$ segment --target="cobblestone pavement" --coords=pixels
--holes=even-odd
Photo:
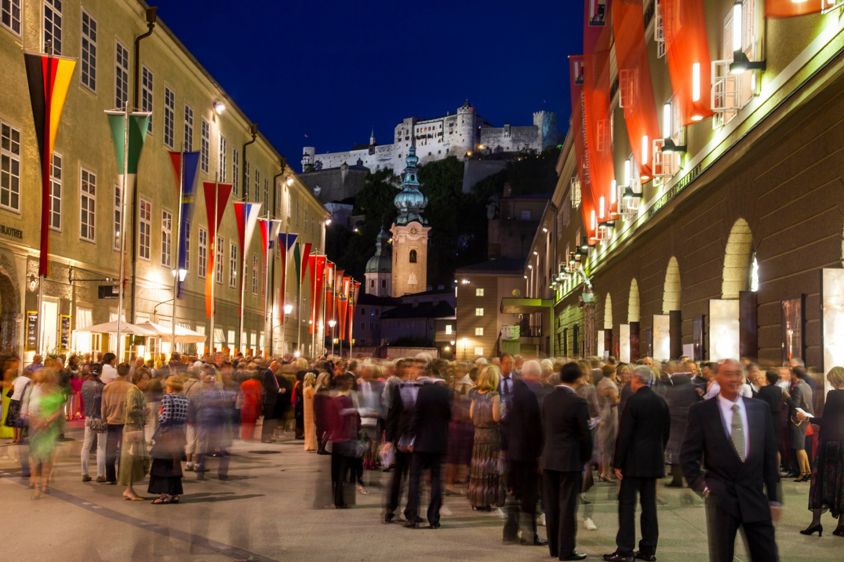
[[[369,494],[358,494],[355,507],[341,511],[328,507],[329,457],[303,453],[301,442],[274,444],[236,443],[228,482],[215,479],[213,464],[207,482],[196,482],[194,473],[187,473],[182,504],[161,506],[122,500],[119,487],[82,482],[78,473],[78,440],[61,443],[61,453],[50,495],[35,501],[19,474],[14,447],[0,444],[0,492],[5,540],[0,545],[0,561],[137,561],[328,560],[332,561],[413,560],[549,560],[547,547],[507,546],[501,544],[502,519],[495,513],[474,513],[462,497],[446,496],[441,530],[411,529],[380,523],[382,492],[388,473],[368,472]],[[660,561],[707,561],[703,506],[687,490],[659,489]],[[825,515],[825,537],[804,537],[797,532],[810,521],[805,502],[809,484],[784,482],[785,503],[784,515],[777,527],[777,537],[783,562],[844,560],[844,539],[831,535],[835,521]],[[602,483],[589,495],[597,532],[578,528],[578,547],[594,560],[613,550],[616,525],[615,484]],[[740,545],[737,560],[747,560]]]

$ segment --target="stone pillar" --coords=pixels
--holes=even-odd
[[[583,357],[595,356],[597,350],[597,327],[596,318],[597,312],[595,302],[587,302],[583,304],[583,318],[584,332],[582,337],[583,341]]]

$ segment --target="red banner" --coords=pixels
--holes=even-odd
[[[208,255],[206,275],[205,292],[206,317],[210,319],[214,312],[214,305],[212,298],[215,268],[216,244],[216,233],[222,219],[232,188],[232,184],[223,184],[212,182],[204,182],[203,185],[205,198],[208,230]]]
[[[690,125],[712,115],[711,104],[711,67],[703,0],[663,0],[661,6],[666,55],[675,103],[681,122],[673,125]]]
[[[804,1],[786,0],[765,0],[765,12],[768,17],[789,17],[805,15],[822,11],[825,2],[832,8],[835,4],[835,0],[808,0]]]
[[[641,0],[615,0],[613,4],[613,25],[620,97],[620,101],[623,108],[628,138],[638,170],[640,179],[643,184],[650,180],[652,176],[650,161],[651,146],[654,139],[659,138],[660,132],[654,95],[649,67],[648,54],[644,31],[643,6]],[[632,178],[618,178],[620,186]]]
[[[322,310],[321,311],[326,260],[326,256],[311,256],[315,259],[312,264],[314,269],[313,273],[312,298],[311,302],[312,306],[310,329],[310,334],[318,333],[318,328],[319,324],[322,320],[321,316]]]
[[[583,99],[583,85],[584,61],[582,55],[574,55],[569,57],[571,104],[572,108],[571,115],[573,139],[577,163],[576,170],[581,190],[581,212],[583,224],[588,226],[590,212],[594,209],[591,182],[587,161]]]

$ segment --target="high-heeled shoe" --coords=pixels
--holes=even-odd
[[[822,524],[815,524],[817,525],[812,525],[805,529],[798,532],[804,535],[810,536],[817,532],[819,537],[822,537],[823,529]]]
[[[793,480],[795,482],[805,482],[811,480],[811,474],[803,474]]]

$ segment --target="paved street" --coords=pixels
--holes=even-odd
[[[210,561],[245,560],[488,560],[541,560],[549,558],[545,548],[500,545],[501,521],[495,513],[479,514],[471,511],[465,499],[447,496],[441,530],[413,530],[380,524],[381,482],[387,475],[372,473],[373,483],[367,496],[358,495],[356,507],[348,510],[327,509],[328,458],[304,453],[299,442],[269,445],[237,443],[229,481],[221,482],[212,475],[207,482],[197,482],[191,472],[185,482],[186,493],[180,505],[161,506],[123,501],[118,487],[81,482],[78,476],[78,441],[61,444],[63,452],[50,496],[37,500],[30,499],[30,491],[17,475],[11,446],[0,446],[0,492],[5,520],[0,559],[33,562],[58,560],[72,561],[173,560]],[[689,506],[686,491],[661,489],[659,561],[697,562],[707,560],[703,510],[697,499]],[[840,560],[844,539],[832,536],[833,520],[826,518],[828,536],[808,538],[796,532],[809,521],[804,499],[809,485],[785,483],[786,511],[777,531],[783,561]],[[594,533],[579,529],[579,547],[593,558],[614,548],[615,512],[612,484],[600,484],[594,496],[594,519],[600,529]]]

